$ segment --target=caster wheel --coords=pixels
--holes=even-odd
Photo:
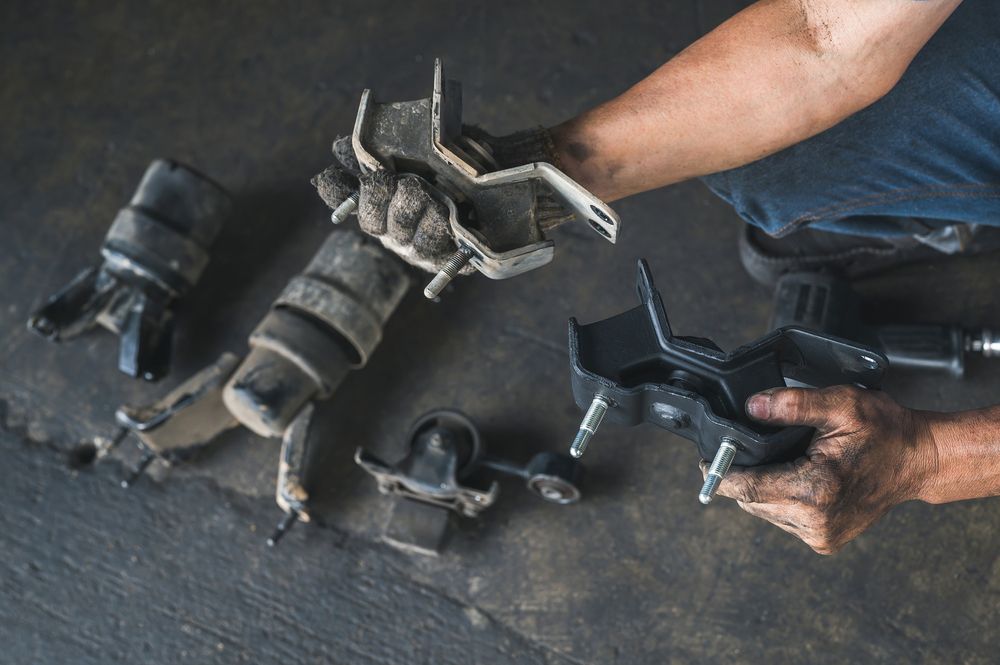
[[[535,455],[530,461],[527,467],[528,475],[527,488],[543,499],[550,502],[564,505],[574,503],[580,499],[581,493],[577,485],[582,476],[583,468],[579,461],[566,455],[556,453],[546,452]]]
[[[467,477],[476,470],[483,451],[483,446],[479,432],[474,423],[462,413],[455,410],[442,409],[430,412],[418,419],[412,428],[409,441],[413,442],[431,430],[437,429],[450,432],[449,442],[454,445],[457,458],[458,478],[463,479]]]

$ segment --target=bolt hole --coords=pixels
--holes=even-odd
[[[608,224],[614,226],[614,221],[602,210],[594,205],[590,205],[591,210],[602,220]]]
[[[594,220],[588,219],[589,225],[603,236],[607,238],[611,237],[610,233]]]
[[[97,456],[97,448],[95,444],[90,442],[85,442],[77,445],[69,451],[67,463],[71,469],[80,469],[93,464]]]
[[[875,358],[865,355],[860,356],[860,361],[863,367],[869,370],[877,370],[880,366],[880,364]]]

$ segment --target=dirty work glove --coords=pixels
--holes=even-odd
[[[340,137],[333,143],[333,152],[337,162],[313,178],[312,183],[326,204],[333,210],[354,191],[360,192],[357,214],[361,229],[380,240],[384,246],[411,264],[429,272],[438,272],[456,249],[450,232],[447,207],[431,193],[427,181],[412,175],[399,175],[385,171],[361,174],[349,137]],[[475,127],[466,126],[464,134],[487,146],[501,169],[540,161],[556,163],[552,141],[547,130],[543,128],[522,131],[505,137],[494,137]],[[537,222],[543,232],[571,219],[573,215],[560,205],[551,193],[546,192],[537,199]],[[469,274],[475,269],[467,264],[460,274]]]

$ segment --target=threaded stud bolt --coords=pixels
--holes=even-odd
[[[735,456],[739,450],[737,442],[729,437],[722,437],[721,444],[713,460],[699,495],[699,501],[706,505],[711,502],[721,481],[728,472]]]
[[[570,449],[571,457],[580,458],[586,450],[590,440],[596,432],[604,418],[610,406],[610,400],[602,395],[596,395],[586,413]]]
[[[458,274],[468,263],[473,256],[472,250],[467,247],[462,246],[450,257],[447,260],[444,265],[434,278],[427,285],[424,290],[424,294],[426,298],[433,300],[437,299],[440,294],[444,289]]]

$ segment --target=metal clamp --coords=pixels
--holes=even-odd
[[[363,92],[351,140],[361,168],[368,172],[384,169],[426,179],[439,193],[449,212],[449,222],[456,248],[451,271],[442,271],[425,293],[432,299],[467,263],[491,279],[506,279],[545,265],[553,259],[554,243],[544,237],[535,220],[535,198],[540,186],[552,192],[562,204],[609,242],[615,243],[621,221],[615,211],[551,164],[535,163],[499,170],[488,149],[462,133],[461,84],[444,78],[442,62],[436,59],[432,97],[407,102],[375,103],[370,89]]]

